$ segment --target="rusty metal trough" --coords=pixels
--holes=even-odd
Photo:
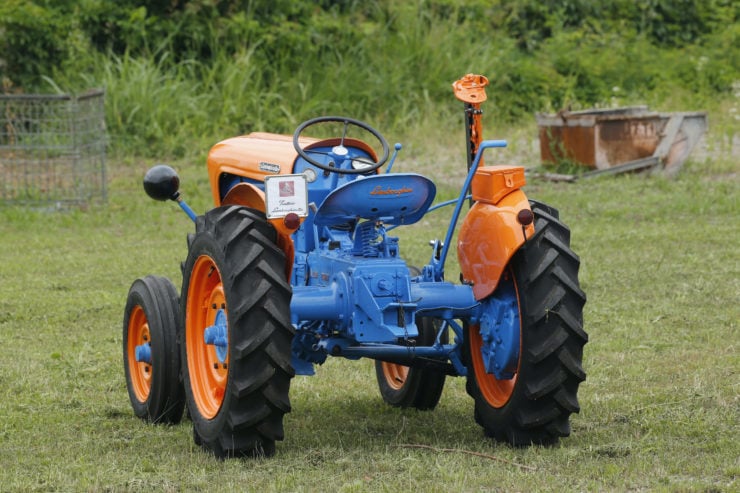
[[[594,109],[574,112],[562,111],[556,114],[537,114],[542,163],[556,163],[566,159],[598,170],[632,170],[652,167],[660,169],[671,175],[679,170],[707,128],[707,116],[705,112],[682,112],[662,113],[650,111],[646,105],[602,110]]]

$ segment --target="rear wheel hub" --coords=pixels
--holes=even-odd
[[[518,363],[520,348],[520,324],[517,299],[512,285],[512,289],[504,289],[501,296],[486,301],[483,314],[480,320],[480,335],[482,340],[481,353],[486,372],[501,380],[514,378]]]

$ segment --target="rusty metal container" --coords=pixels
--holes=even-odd
[[[659,165],[669,172],[674,172],[679,169],[707,127],[706,112],[661,113],[649,110],[646,105],[605,110],[595,109],[574,112],[562,111],[556,114],[536,114],[542,163],[554,163],[564,160],[569,160],[594,169],[606,169],[650,157],[657,157]]]

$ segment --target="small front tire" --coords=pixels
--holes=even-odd
[[[124,369],[129,397],[135,415],[141,419],[155,423],[174,424],[179,423],[182,418],[185,400],[183,388],[180,378],[180,361],[177,339],[179,315],[179,301],[176,288],[166,277],[148,276],[134,282],[130,288],[125,309],[123,324],[123,355]]]

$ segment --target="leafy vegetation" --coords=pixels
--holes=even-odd
[[[582,0],[421,0],[414,2],[388,0],[256,1],[252,0],[104,1],[9,0],[0,5],[0,73],[5,91],[80,91],[91,86],[107,88],[108,126],[114,151],[128,154],[180,156],[200,152],[222,137],[256,130],[291,131],[299,121],[319,114],[338,113],[364,118],[381,127],[402,130],[426,119],[449,122],[458,116],[449,112],[449,83],[467,72],[487,74],[491,80],[489,109],[499,122],[519,122],[536,112],[622,104],[716,105],[732,96],[732,86],[740,77],[738,4],[729,0],[656,0],[597,2]]]

